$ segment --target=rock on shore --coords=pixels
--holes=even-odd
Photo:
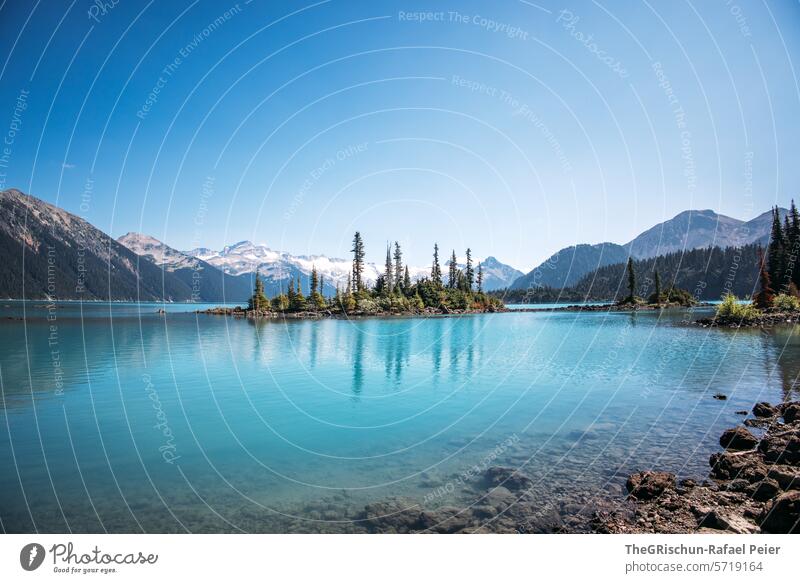
[[[720,438],[720,445],[726,449],[711,456],[709,480],[701,484],[686,480],[676,483],[674,475],[664,472],[645,471],[630,475],[627,485],[632,506],[594,514],[592,525],[596,532],[623,533],[681,533],[704,532],[755,533],[800,533],[800,402],[791,402],[773,406],[768,403],[757,403],[752,410],[757,419],[748,425],[761,427],[765,433],[759,438],[742,426],[726,430]]]

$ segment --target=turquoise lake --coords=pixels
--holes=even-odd
[[[701,329],[685,324],[709,312],[701,310],[633,313],[503,313],[455,317],[261,322],[192,313],[198,305],[61,303],[51,310],[41,302],[0,302],[0,527],[7,532],[205,532],[358,531],[353,518],[365,503],[399,495],[429,506],[470,503],[472,468],[504,465],[523,469],[544,499],[556,499],[567,491],[623,498],[622,484],[629,472],[650,468],[667,469],[685,477],[704,478],[722,430],[742,421],[737,411],[750,409],[755,402],[798,398],[795,386],[800,368],[800,345],[792,327],[773,331]]]

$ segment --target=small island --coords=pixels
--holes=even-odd
[[[234,316],[255,319],[276,318],[311,319],[345,317],[421,315],[449,315],[508,311],[500,299],[490,296],[483,291],[483,272],[481,264],[474,268],[471,249],[467,248],[464,269],[459,268],[455,249],[447,263],[448,275],[445,283],[440,263],[438,244],[434,244],[433,259],[430,276],[412,282],[407,265],[403,266],[402,251],[398,242],[387,246],[384,272],[371,285],[364,277],[365,255],[364,243],[360,232],[356,232],[353,241],[353,268],[344,286],[337,285],[335,296],[329,297],[323,296],[324,281],[313,266],[306,294],[300,279],[289,278],[287,290],[267,299],[259,273],[255,274],[254,291],[246,307],[213,308],[199,313]]]

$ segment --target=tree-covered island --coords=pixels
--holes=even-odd
[[[226,308],[214,308],[205,312],[259,318],[273,318],[279,316],[306,318],[357,316],[477,313],[503,311],[505,307],[501,300],[484,293],[482,268],[473,266],[472,250],[467,248],[464,269],[459,268],[454,249],[447,265],[448,273],[445,281],[440,263],[438,243],[434,245],[433,258],[430,275],[412,282],[407,265],[403,265],[403,256],[400,244],[387,245],[384,270],[373,283],[365,280],[365,246],[360,232],[356,232],[353,239],[353,254],[352,269],[345,283],[337,285],[335,295],[326,297],[322,292],[324,282],[314,266],[305,291],[300,279],[289,278],[286,290],[269,299],[265,294],[260,275],[256,271],[253,294],[246,307]]]

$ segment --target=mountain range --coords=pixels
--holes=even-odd
[[[606,266],[626,262],[630,255],[635,259],[646,259],[671,253],[709,247],[737,247],[752,243],[766,245],[769,239],[773,213],[768,211],[749,221],[743,221],[719,214],[711,210],[688,210],[645,231],[626,244],[602,243],[593,245],[581,244],[562,249],[525,275],[514,281],[509,289],[516,290],[546,287],[559,289],[577,284],[585,274]],[[782,219],[788,211],[779,208]]]
[[[323,294],[332,295],[338,285],[344,286],[351,269],[351,261],[322,255],[293,255],[246,241],[227,246],[219,251],[203,248],[180,251],[151,236],[138,233],[128,233],[115,240],[83,219],[53,205],[15,189],[0,191],[0,297],[37,299],[50,297],[62,299],[219,302],[244,302],[252,293],[254,273],[258,270],[264,283],[265,293],[272,296],[286,290],[290,279],[299,280],[304,289],[308,289],[312,268],[316,268],[323,281]],[[484,286],[487,291],[508,287],[522,273],[490,256],[483,261]],[[374,282],[384,267],[367,262],[364,275],[367,282]],[[430,275],[430,267],[409,267],[410,277],[414,280]]]
[[[80,217],[15,189],[0,191],[0,297],[17,298],[103,299],[155,301],[242,302],[250,296],[255,271],[261,273],[268,296],[285,291],[291,278],[298,280],[307,289],[312,268],[316,268],[323,281],[324,294],[329,295],[346,282],[351,266],[351,260],[318,255],[294,255],[247,241],[227,246],[219,251],[203,248],[180,251],[148,235],[129,233],[115,240]],[[581,244],[563,249],[525,275],[491,256],[482,261],[485,291],[504,289],[520,290],[535,287],[561,288],[576,284],[584,275],[602,267],[625,262],[629,255],[641,260],[668,253],[696,248],[741,246],[750,243],[764,244],[768,241],[772,214],[767,212],[749,221],[742,221],[707,210],[684,212],[647,230],[628,243]],[[382,266],[367,262],[365,266],[365,280],[374,281],[383,270]],[[414,281],[428,275],[431,267],[408,267]]]

